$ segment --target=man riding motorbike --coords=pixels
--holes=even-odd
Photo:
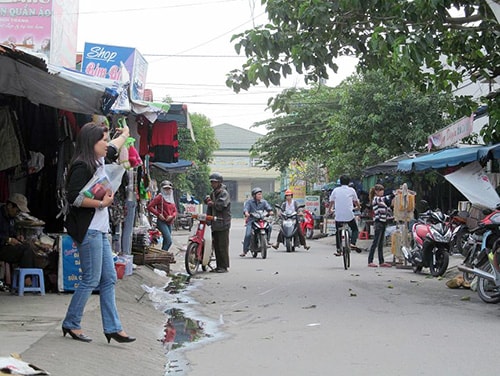
[[[289,188],[285,192],[285,201],[281,205],[281,211],[284,212],[290,211],[294,212],[298,212],[299,206],[297,202],[293,198],[293,193]],[[297,233],[299,240],[300,244],[307,250],[309,250],[311,246],[307,246],[305,237],[300,226],[297,226]],[[283,243],[284,239],[283,233],[281,229],[278,234],[276,243],[271,246],[275,249],[278,249],[280,243]]]
[[[252,199],[247,200],[244,206],[244,213],[246,224],[246,228],[245,235],[243,243],[243,251],[240,255],[240,257],[245,257],[250,247],[250,243],[252,227],[253,218],[250,214],[258,210],[262,210],[267,211],[268,215],[273,215],[273,211],[271,206],[263,197],[261,188],[256,187],[251,190]],[[271,229],[267,237],[269,241],[271,235]]]

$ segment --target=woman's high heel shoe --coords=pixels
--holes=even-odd
[[[104,333],[105,336],[109,344],[112,338],[113,339],[118,342],[121,343],[127,343],[135,341],[136,339],[135,337],[125,336],[119,334],[119,332],[116,332],[112,333]]]
[[[63,335],[65,338],[66,334],[69,334],[72,338],[72,339],[84,342],[91,342],[92,340],[91,338],[82,333],[78,334],[75,333],[70,329],[63,327],[62,328]]]

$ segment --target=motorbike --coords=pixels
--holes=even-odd
[[[413,267],[415,273],[420,272],[424,267],[428,267],[432,276],[436,277],[441,276],[446,272],[449,262],[449,258],[450,242],[452,234],[451,230],[446,224],[446,215],[438,209],[427,211],[420,216],[417,221],[412,227],[413,248],[402,246],[402,251],[406,259]]]
[[[251,236],[250,243],[250,251],[254,259],[260,253],[262,258],[266,260],[267,254],[267,250],[269,241],[271,234],[271,229],[270,218],[267,212],[263,210],[256,210],[258,211],[249,214],[253,217]]]
[[[302,232],[307,239],[312,239],[314,234],[314,219],[312,213],[308,210],[303,210],[303,215],[300,221],[300,226],[302,230]]]
[[[477,275],[477,289],[479,297],[486,303],[500,303],[500,268],[499,264],[500,254],[500,206],[494,210],[486,210],[482,213],[486,216],[481,220],[476,228],[472,229],[465,250],[467,251],[464,262],[457,268],[464,273],[464,278],[470,280]]]
[[[191,214],[187,213],[179,213],[176,217],[174,221],[174,228],[176,231],[180,229],[181,228],[185,230],[191,231],[191,230],[193,226],[193,218]]]
[[[280,212],[280,219],[281,221],[280,230],[283,236],[283,242],[286,248],[286,252],[294,252],[295,248],[299,246],[300,242],[298,234],[299,228],[298,214],[297,211],[288,210]],[[274,206],[281,211],[281,207],[278,204]],[[299,205],[298,209],[304,208],[306,205]]]
[[[469,235],[469,229],[467,225],[467,218],[469,213],[465,211],[459,211],[455,209],[449,215],[449,220],[446,222],[452,231],[452,236],[450,242],[451,247],[450,249],[453,253],[457,253],[464,254],[464,247],[467,242]]]

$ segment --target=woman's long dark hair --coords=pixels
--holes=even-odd
[[[74,157],[71,163],[77,161],[81,161],[85,163],[93,173],[100,166],[96,160],[96,157],[94,149],[95,144],[102,139],[105,133],[108,133],[108,128],[102,125],[91,122],[86,124],[81,128],[77,138]]]

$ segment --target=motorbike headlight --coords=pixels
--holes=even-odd
[[[442,233],[431,227],[430,232],[431,230],[432,238],[437,242],[446,243],[450,241],[450,234],[452,234],[448,231],[444,231],[446,232]]]

